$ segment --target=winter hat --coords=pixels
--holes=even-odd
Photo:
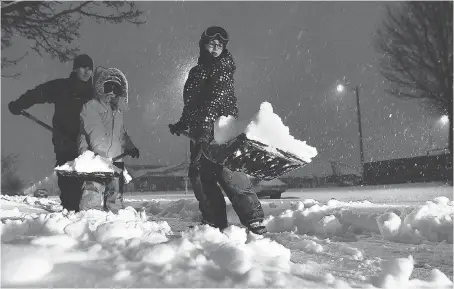
[[[93,71],[93,61],[91,57],[90,57],[86,54],[81,54],[76,57],[73,62],[73,69],[79,68],[82,67],[90,67]]]
[[[218,40],[226,46],[229,40],[229,36],[225,29],[219,26],[210,26],[202,33],[199,44],[205,44],[209,42],[211,40],[217,39]]]

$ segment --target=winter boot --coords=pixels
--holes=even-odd
[[[247,227],[247,232],[251,232],[255,234],[262,235],[268,232],[268,231],[265,225],[264,226],[262,222],[251,222]]]
[[[227,226],[226,224],[221,226],[213,224],[209,222],[204,219],[202,219],[198,224],[190,225],[189,228],[193,228],[198,225],[200,225],[198,226],[208,225],[214,228],[218,228],[221,232],[226,228],[227,228]]]

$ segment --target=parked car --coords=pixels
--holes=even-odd
[[[281,198],[281,194],[286,191],[288,187],[286,183],[277,178],[269,181],[259,181],[259,180],[255,178],[251,180],[253,184],[253,187],[258,197],[268,196],[272,199],[279,199]]]
[[[47,190],[43,189],[39,189],[34,192],[34,197],[41,198],[47,198],[49,194],[48,194]]]

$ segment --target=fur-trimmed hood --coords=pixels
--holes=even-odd
[[[128,84],[127,80],[125,76],[119,69],[115,68],[106,68],[100,66],[95,69],[93,77],[94,97],[95,98],[103,102],[106,102],[106,95],[104,92],[104,83],[110,81],[118,82],[121,86],[123,102],[128,103]]]

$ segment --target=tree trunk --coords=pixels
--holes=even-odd
[[[447,170],[450,176],[449,181],[449,183],[452,187],[453,183],[453,176],[452,178],[453,169],[452,171],[453,165],[452,167],[453,163],[453,111],[452,102],[448,109],[449,127],[449,141],[448,139],[449,145],[449,162],[451,162],[447,165],[451,168]]]
[[[452,156],[453,154],[453,110],[454,109],[450,108],[448,113],[449,123],[449,141],[448,143],[449,147],[449,151]]]

